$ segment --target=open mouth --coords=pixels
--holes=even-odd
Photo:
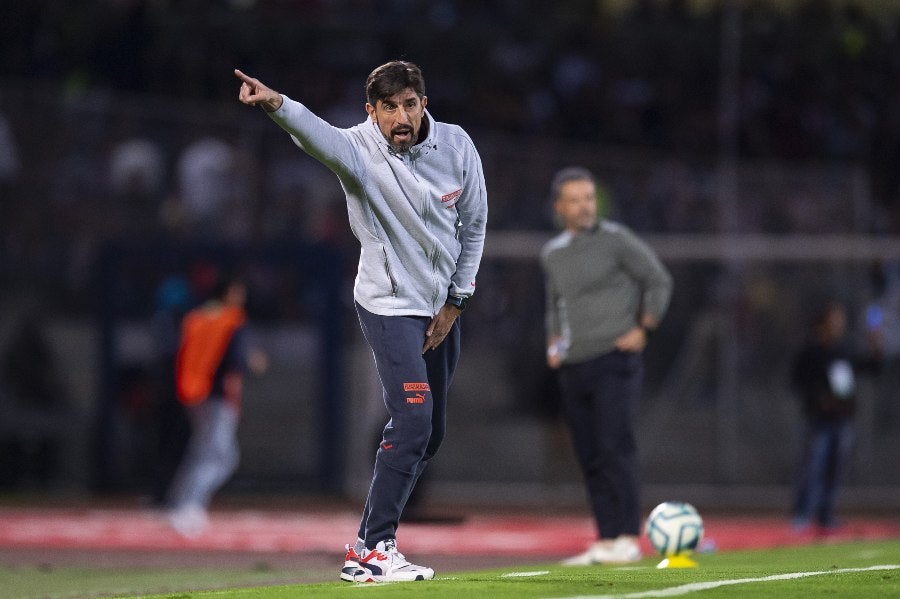
[[[392,131],[392,137],[397,140],[401,141],[410,139],[413,131],[409,128],[399,128]]]

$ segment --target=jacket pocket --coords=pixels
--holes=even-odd
[[[384,258],[385,271],[387,275],[390,282],[391,290],[391,295],[395,297],[398,295],[398,286],[397,281],[394,275],[386,249],[387,248],[382,247],[382,250]]]

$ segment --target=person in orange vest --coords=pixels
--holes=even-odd
[[[239,462],[239,448],[236,434],[239,421],[243,381],[246,372],[261,374],[267,368],[267,357],[263,352],[248,346],[245,330],[247,287],[241,280],[225,278],[217,286],[211,299],[188,313],[181,322],[181,336],[175,362],[175,385],[177,397],[187,410],[191,424],[191,435],[187,448],[167,493],[169,524],[183,536],[192,537],[202,533],[208,525],[208,507],[213,495],[233,474]]]

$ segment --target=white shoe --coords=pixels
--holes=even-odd
[[[208,514],[205,508],[199,505],[193,504],[189,504],[173,509],[167,514],[167,518],[170,525],[177,533],[186,538],[194,538],[202,534],[209,524]]]
[[[597,541],[591,544],[585,552],[563,560],[560,565],[569,566],[578,566],[609,563],[631,563],[639,561],[642,557],[640,548],[636,537],[629,535],[623,535],[613,539],[606,539]]]
[[[339,579],[350,582],[354,582],[356,576],[365,574],[365,571],[361,568],[359,563],[360,559],[354,548],[349,545],[345,545],[345,561]]]
[[[409,563],[397,549],[395,539],[378,542],[375,549],[369,550],[364,550],[358,559],[358,566],[362,572],[357,574],[352,578],[357,582],[391,582],[429,580],[434,577],[434,569]]]

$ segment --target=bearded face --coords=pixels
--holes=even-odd
[[[387,99],[376,101],[376,106],[366,103],[366,109],[371,118],[377,125],[391,147],[397,152],[405,152],[418,142],[428,97],[420,97],[411,88],[407,88]]]

